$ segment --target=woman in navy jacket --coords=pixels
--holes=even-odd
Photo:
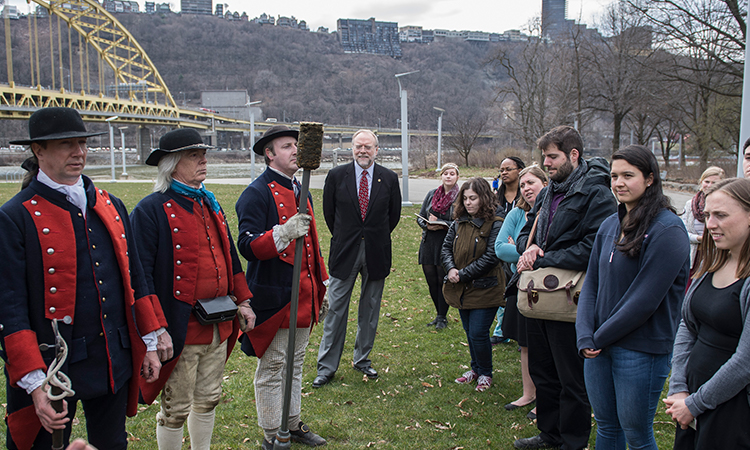
[[[657,161],[651,152],[642,146],[629,146],[613,154],[611,169],[611,186],[620,204],[618,211],[603,222],[595,238],[586,278],[579,301],[576,325],[578,350],[585,359],[584,370],[587,393],[597,421],[596,449],[625,449],[626,441],[630,448],[657,449],[653,434],[653,420],[660,395],[669,372],[672,347],[677,329],[689,268],[689,240],[684,226],[662,191]]]

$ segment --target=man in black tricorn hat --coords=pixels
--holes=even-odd
[[[241,324],[233,310],[238,304],[239,313],[245,320],[244,332],[252,329],[256,318],[250,305],[251,295],[222,209],[213,194],[203,186],[207,170],[206,150],[213,147],[204,144],[197,130],[182,128],[167,132],[145,162],[158,168],[154,192],[140,201],[131,213],[130,220],[139,239],[136,245],[149,287],[158,295],[169,324],[168,330],[174,341],[174,358],[166,361],[157,382],[141,385],[142,398],[150,405],[161,392],[160,410],[157,414],[156,438],[159,450],[177,450],[182,448],[183,428],[187,425],[192,450],[209,450],[214,426],[215,410],[221,399],[222,390],[221,383],[226,361],[234,346]],[[227,311],[214,323],[209,323],[196,313],[198,303],[209,301],[214,304],[225,305],[215,311]]]
[[[88,132],[79,113],[71,108],[44,108],[34,113],[29,120],[29,139],[10,142],[30,146],[33,156],[25,161],[23,167],[29,171],[21,191],[0,208],[0,250],[7,268],[0,272],[0,336],[7,380],[7,448],[14,449],[51,448],[53,430],[64,430],[64,443],[68,442],[77,404],[80,399],[85,414],[89,442],[100,449],[123,449],[127,447],[125,416],[137,413],[139,374],[149,383],[158,379],[161,366],[159,355],[171,350],[171,340],[165,331],[166,321],[157,298],[148,291],[140,262],[132,256],[137,254],[125,207],[120,200],[94,185],[82,172],[86,162],[88,137],[104,133]],[[67,359],[61,370],[70,378],[73,394],[64,401],[62,412],[56,414],[47,395],[45,372],[56,355],[52,323],[54,319],[67,346]]]
[[[299,289],[299,306],[296,328],[294,365],[288,423],[291,440],[311,446],[325,445],[326,440],[314,433],[300,420],[302,367],[311,327],[319,321],[319,314],[326,290],[324,282],[328,277],[320,251],[317,231],[312,213],[312,195],[307,198],[310,215],[298,213],[300,187],[294,176],[298,169],[296,156],[298,132],[282,125],[277,125],[270,128],[253,147],[255,154],[264,155],[267,169],[244,190],[236,205],[239,222],[238,250],[248,261],[246,279],[254,296],[252,301],[257,317],[255,330],[241,335],[241,348],[247,355],[260,357],[254,380],[258,421],[264,432],[263,449],[272,449],[275,437],[282,423],[283,388],[289,332],[295,245],[295,239],[304,237],[304,242]]]

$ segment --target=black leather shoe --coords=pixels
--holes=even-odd
[[[559,446],[547,442],[542,439],[541,434],[533,437],[520,439],[516,440],[513,445],[517,449],[555,449]]]
[[[313,447],[321,446],[327,444],[326,440],[320,436],[312,432],[307,425],[300,421],[298,430],[290,430],[291,441],[304,444]]]
[[[331,382],[333,378],[333,375],[329,376],[325,375],[318,375],[314,380],[312,386],[314,388],[319,388]]]
[[[378,375],[377,371],[370,366],[366,367],[363,367],[353,366],[354,369],[361,372],[365,375],[370,379],[377,379]]]
[[[537,418],[537,416],[533,409],[527,413],[527,418],[532,421],[536,420]]]
[[[516,409],[532,405],[536,402],[533,400],[528,403],[523,405],[517,405],[513,403],[512,402],[505,405],[504,406],[505,410],[512,411]]]
[[[262,450],[273,450],[274,444],[275,439],[271,439],[273,440],[270,442],[263,439],[263,441],[261,447]]]

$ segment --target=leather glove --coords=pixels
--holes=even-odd
[[[312,218],[310,215],[297,213],[293,216],[285,223],[283,225],[279,225],[273,230],[278,233],[279,239],[286,242],[290,242],[300,237],[303,237],[308,231]]]

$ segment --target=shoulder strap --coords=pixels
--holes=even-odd
[[[539,218],[539,214],[537,212],[537,214],[527,241],[526,248],[527,250],[534,238]]]

